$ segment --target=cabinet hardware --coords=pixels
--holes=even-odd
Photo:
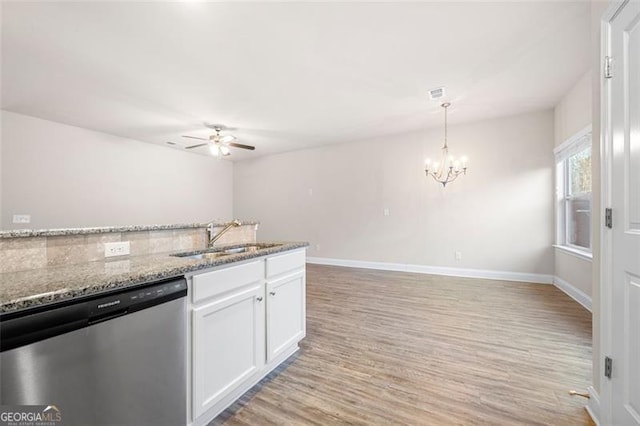
[[[257,301],[260,302],[263,300],[263,297],[257,297]]]
[[[273,296],[277,295],[276,294],[276,292],[270,292],[269,294]]]

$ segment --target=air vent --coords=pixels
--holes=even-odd
[[[431,100],[437,100],[445,96],[445,91],[444,87],[439,87],[441,88],[436,88],[429,91],[429,96]]]

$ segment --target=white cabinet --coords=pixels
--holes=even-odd
[[[236,289],[219,295],[201,306],[194,307],[192,311],[192,404],[194,419],[222,401],[229,393],[240,386],[263,368],[265,361],[265,315],[264,284],[261,274],[247,282],[241,282]]]
[[[211,271],[193,275],[190,280],[191,334],[191,424],[195,426],[205,425],[298,349],[298,343],[306,334],[305,281],[305,249],[265,257],[243,264],[234,264]]]
[[[273,256],[266,259],[266,279],[272,279],[279,276],[296,271],[303,270],[305,269],[306,255],[305,251],[295,251],[291,253],[283,254]]]
[[[267,362],[272,361],[288,349],[291,345],[296,343],[306,336],[305,287],[305,274],[304,269],[290,275],[267,282]]]

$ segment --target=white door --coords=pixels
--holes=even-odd
[[[305,271],[298,272],[267,283],[267,361],[270,362],[304,337],[306,332],[305,289]]]
[[[264,287],[260,284],[231,295],[217,300],[209,304],[193,310],[193,415],[194,419],[216,404],[230,392],[250,378],[264,367],[265,328]]]
[[[611,137],[612,143],[611,200],[613,211],[612,243],[611,322],[612,367],[611,382],[611,415],[613,425],[640,425],[640,1],[632,0],[625,4],[611,22],[611,56],[613,60],[613,78],[609,81],[611,93]]]

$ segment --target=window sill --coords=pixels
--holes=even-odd
[[[586,251],[575,249],[571,247],[560,245],[554,244],[553,247],[560,251],[564,252],[575,257],[591,262],[592,260],[592,253]]]

